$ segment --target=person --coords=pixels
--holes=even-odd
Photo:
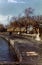
[[[36,33],[37,31],[35,40],[40,41],[41,40],[39,34],[40,36],[39,29],[40,28],[36,28]]]

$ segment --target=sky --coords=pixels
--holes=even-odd
[[[8,22],[8,18],[9,16],[9,20],[10,20],[12,16],[18,16],[20,13],[22,15],[25,9],[30,7],[34,9],[34,15],[42,15],[42,0],[0,0],[0,23],[5,25],[6,24],[10,23]]]

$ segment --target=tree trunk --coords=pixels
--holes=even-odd
[[[26,35],[27,33],[27,26],[26,28]]]

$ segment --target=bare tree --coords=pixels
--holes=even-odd
[[[27,20],[25,20],[25,22],[28,22],[26,21],[30,22],[31,14],[33,14],[34,8],[33,10],[31,7],[27,8],[26,8],[24,12],[25,16]],[[26,24],[25,29],[26,27],[26,34],[27,32],[27,27],[28,27],[27,23]],[[28,21],[28,20],[29,20],[29,21]]]
[[[24,12],[26,17],[31,16],[29,15],[33,14],[34,8],[33,10],[30,6],[29,8],[26,8]]]

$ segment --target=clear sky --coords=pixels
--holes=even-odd
[[[11,19],[12,16],[17,16],[21,13],[23,13],[24,9],[30,7],[32,7],[35,11],[34,10],[34,15],[42,15],[42,0],[0,0],[0,23],[7,24],[8,22],[7,23],[8,17],[8,15]]]

